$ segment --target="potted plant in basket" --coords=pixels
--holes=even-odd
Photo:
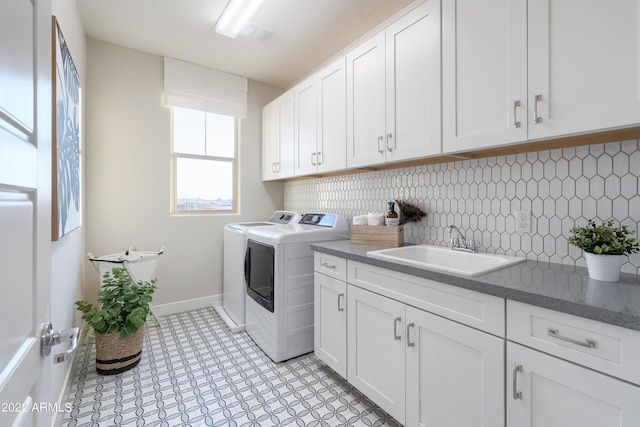
[[[631,236],[635,233],[625,225],[615,226],[614,221],[610,219],[597,226],[593,220],[589,220],[587,225],[582,227],[575,227],[570,230],[572,234],[569,239],[569,243],[580,248],[584,251],[590,278],[597,280],[615,282],[619,281],[622,265],[625,261],[625,256],[640,251],[640,246],[637,240]]]
[[[78,310],[84,313],[82,317],[95,331],[96,358],[96,371],[102,375],[111,375],[120,373],[136,367],[141,358],[145,321],[150,309],[151,296],[156,288],[154,279],[149,282],[139,281],[135,284],[125,268],[113,268],[112,271],[104,274],[101,287],[98,293],[98,304],[94,305],[86,301],[79,301],[75,303]]]

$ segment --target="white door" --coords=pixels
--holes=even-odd
[[[407,411],[406,426],[471,427],[504,426],[504,340],[494,336],[426,312],[408,306],[406,311],[407,321],[406,385]]]
[[[384,163],[385,159],[384,143],[385,133],[385,87],[386,83],[385,70],[385,34],[384,30],[366,41],[347,54],[347,164],[348,168]]]
[[[442,0],[442,43],[443,65],[442,71],[443,91],[443,152],[456,152],[527,141],[527,0]]]
[[[507,347],[507,394],[507,426],[530,427],[637,427],[640,423],[640,388],[625,382],[591,370],[522,346],[508,342]]]
[[[319,114],[318,121],[319,131],[318,138],[318,172],[325,172],[346,169],[346,131],[346,59],[342,57],[318,73]]]
[[[50,305],[51,173],[51,7],[50,1],[4,0],[0,17],[0,266],[1,278],[0,321],[3,326],[0,344],[0,426],[49,426],[56,412],[35,410],[33,405],[52,404],[57,396],[52,395],[50,372],[52,360],[42,358],[40,352],[41,325],[49,321]]]
[[[315,271],[314,276],[314,351],[316,356],[344,378],[347,378],[347,344],[346,283],[319,273]]]
[[[529,1],[529,136],[531,140],[566,134],[623,126],[636,125],[640,122],[640,38],[638,34],[640,26],[640,2],[636,0],[561,0],[541,1]]]
[[[301,83],[294,89],[295,101],[295,163],[294,167],[296,176],[312,174],[316,172],[318,161],[317,138],[318,133],[317,128],[318,118],[316,78],[312,78]]]
[[[294,149],[295,142],[294,115],[294,101],[293,90],[290,90],[273,101],[264,107],[262,113],[263,128],[262,133],[262,159],[263,163],[262,177],[263,181],[272,180],[294,176],[294,160],[295,156]]]
[[[279,151],[280,147],[279,140],[279,112],[277,100],[264,107],[262,114],[262,169],[262,177],[263,181],[272,180],[277,179],[277,170],[279,163]]]
[[[278,133],[279,139],[279,147],[278,174],[277,178],[284,178],[294,176],[295,150],[295,115],[293,90],[291,90],[281,97],[278,107],[279,129]]]
[[[387,162],[417,158],[441,153],[441,55],[440,30],[441,26],[440,1],[429,0],[424,3],[390,25],[386,30],[386,120],[385,149]]]
[[[401,423],[405,422],[405,305],[396,301],[351,285],[348,288],[348,345],[347,349],[348,365],[348,381]]]

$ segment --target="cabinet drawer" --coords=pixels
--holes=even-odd
[[[597,370],[640,385],[640,332],[576,316],[513,301],[507,301],[507,339]]]
[[[314,259],[314,271],[318,272],[342,281],[346,281],[346,259],[320,252],[315,252]]]
[[[351,284],[391,298],[404,303],[501,337],[505,337],[505,299],[462,288],[358,262],[350,261],[348,265],[347,281]]]

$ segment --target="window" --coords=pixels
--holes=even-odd
[[[173,132],[172,145],[172,213],[228,213],[237,211],[237,161],[236,157],[237,149],[237,119],[231,116],[177,107],[172,107],[172,128]]]

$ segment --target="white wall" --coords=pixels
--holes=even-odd
[[[177,311],[190,305],[171,305],[182,301],[207,302],[222,292],[223,228],[226,223],[264,219],[283,206],[283,183],[261,183],[261,107],[282,93],[280,89],[249,80],[248,117],[242,121],[240,132],[240,214],[210,215],[179,217],[170,215],[170,109],[162,104],[164,58],[88,38],[87,46],[86,134],[86,249],[98,256],[122,251],[132,245],[141,250],[157,250],[164,245],[165,251],[157,271],[158,289],[154,297],[154,306]],[[99,282],[98,273],[85,261],[85,292],[88,298],[94,298]]]
[[[84,236],[85,232],[84,217],[80,228],[75,230],[64,236],[58,242],[52,242],[51,249],[51,319],[54,329],[64,329],[79,325],[81,320],[79,314],[75,308],[74,302],[82,297],[82,268],[85,255]],[[69,0],[54,0],[52,4],[52,12],[56,17],[64,36],[80,78],[80,87],[84,94],[86,78],[86,40],[75,1]],[[62,392],[68,372],[71,368],[71,363],[53,365],[52,374],[52,389]],[[84,149],[82,137],[81,138],[81,155]],[[81,158],[81,177],[83,173],[82,156]],[[62,351],[67,349],[59,348],[53,351]],[[81,195],[81,203],[84,202],[84,195]],[[81,213],[84,214],[85,209],[81,207]],[[84,176],[80,182],[86,182]]]

